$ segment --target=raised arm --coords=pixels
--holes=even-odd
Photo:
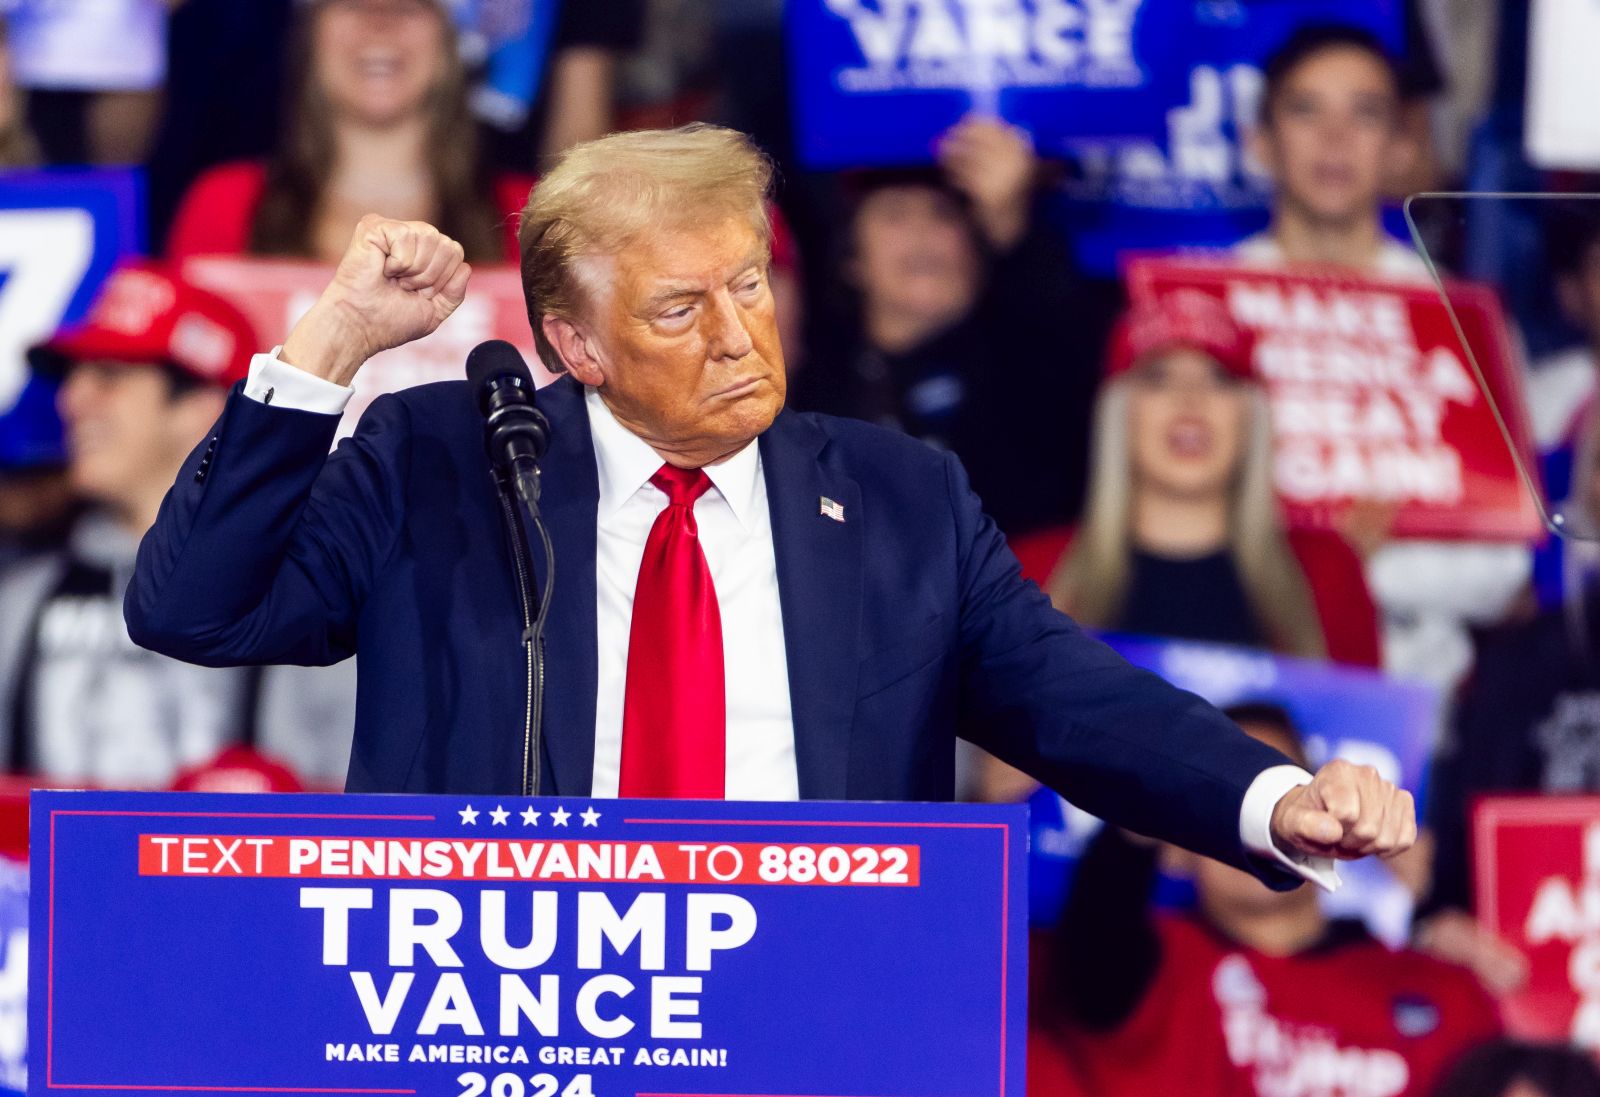
[[[459,246],[427,224],[364,217],[328,288],[292,331],[277,357],[258,356],[244,389],[235,391],[207,441],[189,456],[142,545],[124,608],[131,637],[142,645],[180,659],[211,665],[283,662],[326,664],[346,657],[354,651],[354,622],[372,578],[386,558],[401,522],[410,428],[402,402],[383,398],[372,405],[355,436],[328,456],[339,420],[338,412],[308,410],[304,393],[327,389],[341,395],[367,357],[432,332],[461,302],[470,273]]]

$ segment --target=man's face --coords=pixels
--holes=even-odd
[[[753,225],[745,218],[733,217],[711,226],[660,230],[640,238],[616,255],[590,259],[580,277],[590,287],[585,315],[575,324],[593,361],[580,365],[568,360],[578,381],[597,387],[610,409],[624,425],[664,454],[683,458],[686,466],[709,463],[733,454],[765,430],[782,408],[786,391],[785,367],[767,272],[767,249]]]
[[[1341,225],[1374,215],[1380,202],[1386,161],[1395,152],[1399,105],[1391,71],[1369,53],[1353,47],[1333,47],[1311,55],[1290,72],[1264,117],[1257,150],[1277,183],[1280,201],[1319,223]]]
[[[57,398],[64,425],[72,485],[86,498],[115,507],[137,507],[153,493],[169,488],[186,454],[201,439],[220,402],[209,390],[173,397],[170,377],[159,366],[85,362],[72,366]]]
[[[855,219],[854,277],[869,306],[914,315],[932,324],[954,323],[971,308],[977,296],[981,265],[978,249],[965,214],[951,195],[935,187],[910,184],[878,188],[863,200]]]

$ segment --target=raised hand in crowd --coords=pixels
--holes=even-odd
[[[994,118],[969,116],[946,133],[938,145],[938,161],[954,187],[971,201],[973,214],[987,242],[998,251],[1006,251],[1018,243],[1027,229],[1033,188],[1037,180],[1039,166],[1030,136],[1020,128]]]
[[[281,360],[336,384],[349,385],[362,364],[376,353],[422,338],[436,330],[463,301],[471,271],[460,244],[424,222],[390,220],[371,213],[363,217],[326,290],[284,341]]]

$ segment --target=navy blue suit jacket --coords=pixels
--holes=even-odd
[[[760,440],[775,545],[801,796],[827,799],[938,800],[952,797],[954,741],[959,734],[1042,780],[1098,816],[1239,865],[1247,864],[1237,831],[1242,795],[1254,776],[1285,758],[1244,735],[1205,703],[1130,665],[1084,633],[1028,581],[952,456],[869,424],[784,410]],[[417,387],[373,402],[354,436],[328,456],[338,417],[264,406],[234,391],[210,439],[191,455],[141,548],[125,611],[135,641],[176,658],[209,665],[272,663],[326,664],[358,654],[358,701],[349,790],[517,794],[522,774],[525,666],[513,565],[483,447],[481,422],[464,381]],[[553,428],[541,505],[553,541],[558,574],[548,624],[542,788],[575,797],[590,793],[597,681],[595,560],[597,469],[580,385],[564,378],[538,395]],[[844,523],[819,514],[822,496],[844,504]]]

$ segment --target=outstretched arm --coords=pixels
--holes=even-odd
[[[1333,762],[1312,778],[1279,752],[1249,737],[1205,701],[1134,667],[1052,607],[1038,587],[1022,579],[1019,564],[967,485],[958,461],[947,456],[948,486],[958,528],[963,729],[970,738],[1002,760],[1036,777],[1094,815],[1143,835],[1168,841],[1255,873],[1273,886],[1286,886],[1302,876],[1333,886],[1328,860],[1400,852],[1416,839],[1411,798],[1368,768]]]

